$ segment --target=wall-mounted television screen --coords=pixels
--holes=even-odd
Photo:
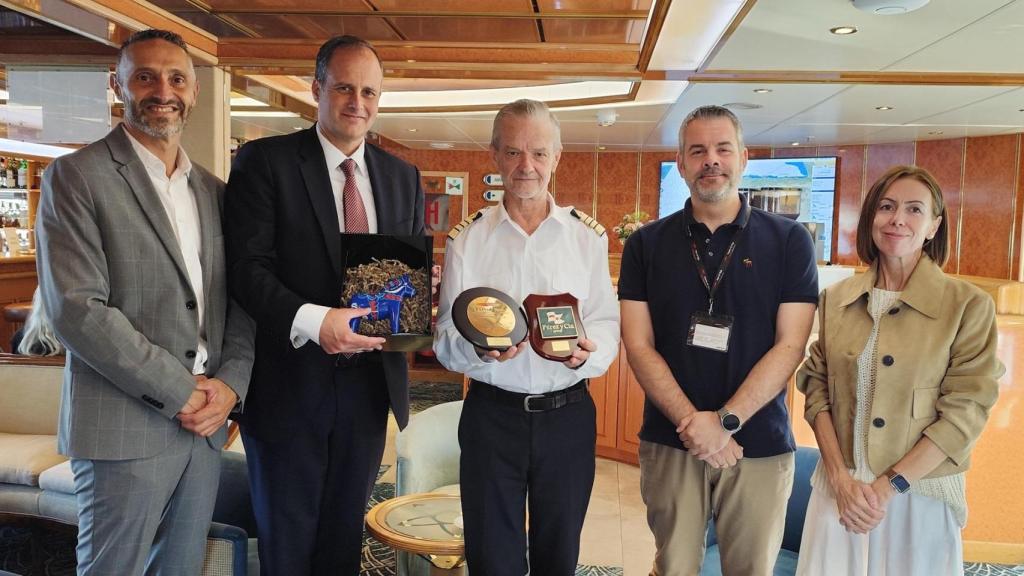
[[[740,184],[740,192],[747,195],[751,205],[795,220],[807,227],[815,241],[816,258],[820,261],[831,261],[833,240],[832,236],[836,182],[836,169],[837,159],[833,157],[807,157],[803,158],[749,159]],[[658,218],[664,217],[683,208],[685,201],[690,195],[689,189],[679,173],[675,161],[662,161]]]

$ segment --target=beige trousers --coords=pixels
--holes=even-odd
[[[713,514],[724,576],[771,576],[783,536],[786,508],[793,484],[794,453],[764,458],[744,458],[732,468],[715,469],[682,450],[642,440],[640,445],[641,493],[647,508],[648,523],[654,535],[657,549],[652,576],[698,576],[703,562],[708,521]]]

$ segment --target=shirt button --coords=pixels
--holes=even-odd
[[[888,314],[892,315],[896,315],[900,310],[900,308],[898,307],[893,307],[895,308],[891,308],[888,312]]]
[[[185,306],[187,310],[194,310],[197,306],[195,301],[190,300],[185,303]]]
[[[703,241],[705,241],[705,244],[710,244],[710,240],[711,239],[707,238]]]
[[[878,417],[873,419],[872,423],[874,427],[879,428],[883,428],[885,425],[885,420],[882,418]]]
[[[185,355],[187,359],[194,359],[196,356],[196,352],[192,350],[188,350]]]
[[[883,356],[882,361],[883,365],[888,366],[886,367],[891,366],[894,364],[894,358],[890,355],[887,355]]]
[[[713,257],[714,255],[713,251],[708,251],[707,254],[709,257]]]

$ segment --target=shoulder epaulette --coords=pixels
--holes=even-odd
[[[604,236],[606,232],[605,227],[599,224],[597,220],[583,212],[574,208],[570,210],[570,214],[595,231],[598,236]]]
[[[470,215],[452,228],[447,235],[449,239],[453,240],[474,222],[484,214],[487,208],[483,208]]]

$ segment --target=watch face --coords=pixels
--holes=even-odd
[[[740,422],[739,417],[735,415],[730,413],[723,416],[722,419],[722,424],[725,429],[730,432],[737,431],[740,427]]]
[[[896,474],[889,478],[890,485],[891,484],[895,491],[901,494],[905,493],[911,488],[910,484],[901,474]]]

